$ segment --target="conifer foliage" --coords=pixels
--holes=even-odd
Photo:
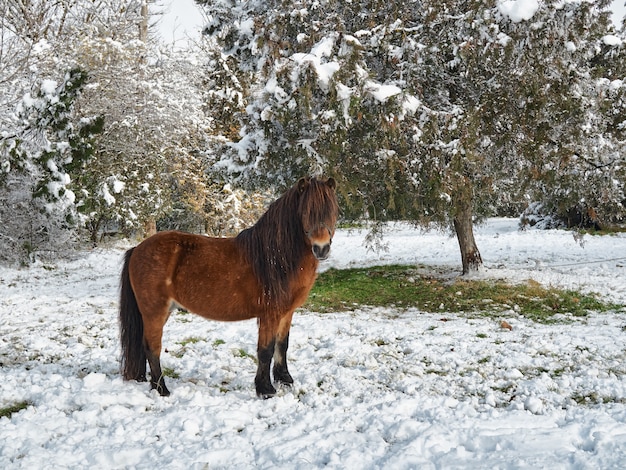
[[[607,78],[607,65],[623,48],[620,38],[611,34],[607,1],[590,2],[478,1],[341,2],[329,1],[202,1],[211,21],[205,32],[214,43],[213,54],[227,64],[227,81],[214,83],[219,90],[236,82],[238,106],[228,115],[229,128],[217,165],[243,180],[285,184],[299,174],[323,172],[338,178],[345,216],[377,220],[406,219],[421,223],[436,222],[453,227],[459,240],[464,273],[479,268],[482,262],[472,231],[474,221],[484,215],[519,213],[531,202],[540,202],[552,216],[580,206],[593,210],[603,220],[623,221],[623,121],[619,121],[623,74]],[[611,97],[599,101],[598,92]]]

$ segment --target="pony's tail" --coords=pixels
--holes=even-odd
[[[144,327],[140,311],[138,307],[135,295],[131,285],[129,273],[129,264],[134,248],[130,248],[125,254],[124,263],[121,275],[120,292],[119,317],[121,347],[122,351],[121,364],[121,370],[124,379],[131,380],[146,381],[146,355],[143,342],[143,333]]]

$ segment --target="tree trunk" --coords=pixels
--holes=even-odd
[[[142,0],[140,10],[141,22],[139,26],[139,39],[146,45],[148,38],[148,23],[149,17],[148,0]],[[151,218],[145,221],[143,225],[143,232],[144,238],[148,238],[157,233],[156,224],[156,219],[151,217]],[[139,61],[142,65],[146,63],[146,54],[140,56]],[[143,68],[140,68],[142,75],[143,73]]]
[[[148,4],[147,0],[143,0],[141,4],[140,14],[141,16],[141,22],[139,26],[139,38],[143,43],[147,43],[148,35],[148,22],[149,18],[148,9]]]
[[[156,223],[155,219],[152,218],[144,222],[143,228],[143,232],[144,238],[147,238],[157,233]]]
[[[483,263],[480,253],[476,244],[473,232],[472,206],[470,198],[463,198],[457,201],[456,207],[457,207],[456,213],[453,221],[455,230],[461,253],[462,263],[463,275],[478,271],[482,267]]]
[[[93,247],[96,247],[98,243],[98,234],[100,230],[100,228],[104,219],[104,217],[100,216],[101,217],[97,217],[97,220],[93,220],[89,223],[89,227],[90,237]]]

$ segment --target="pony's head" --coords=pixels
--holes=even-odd
[[[329,255],[339,211],[337,199],[335,191],[336,183],[332,177],[325,181],[310,177],[299,179],[297,189],[300,195],[300,210],[302,225],[308,241],[310,243],[313,254],[318,260],[326,260]]]

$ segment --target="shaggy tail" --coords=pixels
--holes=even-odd
[[[122,352],[121,367],[123,377],[127,380],[131,380],[146,381],[146,355],[143,342],[143,321],[137,303],[135,295],[130,282],[129,269],[129,264],[134,248],[132,248],[126,252],[121,276],[119,314],[120,334]]]

